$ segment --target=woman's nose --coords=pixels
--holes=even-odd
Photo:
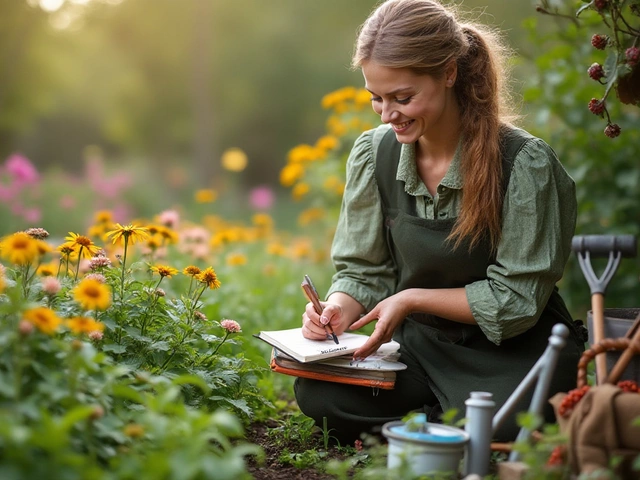
[[[393,108],[393,106],[387,103],[388,104],[383,104],[380,114],[381,118],[382,123],[390,123],[398,116],[398,112]]]

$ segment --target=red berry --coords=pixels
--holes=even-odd
[[[591,43],[593,47],[600,50],[604,50],[608,43],[609,39],[609,37],[605,35],[602,35],[594,34],[591,39]]]
[[[604,78],[605,74],[602,66],[598,63],[594,63],[589,67],[588,72],[589,76],[594,80],[599,81],[603,76]]]
[[[589,390],[590,386],[583,386],[583,387],[571,390],[563,399],[560,404],[558,408],[558,414],[563,417],[568,417],[573,410],[575,406]]]
[[[635,67],[638,63],[640,59],[640,49],[636,47],[629,47],[625,52],[627,63],[630,67]]]
[[[615,124],[608,124],[605,129],[604,131],[605,135],[611,138],[614,138],[620,135],[621,131],[621,129],[619,125]]]
[[[596,115],[602,115],[605,109],[605,105],[604,101],[601,101],[593,97],[589,103],[588,107],[591,112]]]
[[[609,0],[595,0],[594,3],[595,8],[599,11],[604,9],[608,7]]]
[[[640,392],[640,389],[635,381],[631,380],[624,380],[619,382],[618,382],[617,386],[622,390],[625,392],[632,393],[636,393]]]
[[[564,459],[566,450],[565,446],[561,445],[557,445],[552,451],[547,462],[547,466],[551,467],[556,466],[562,465],[564,463]]]

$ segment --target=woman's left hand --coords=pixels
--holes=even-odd
[[[390,341],[396,329],[409,313],[411,313],[411,309],[404,294],[406,292],[400,292],[387,298],[379,303],[368,313],[352,324],[348,329],[353,330],[358,329],[373,321],[377,321],[373,332],[368,341],[353,354],[353,358],[362,359],[376,352],[381,345]]]

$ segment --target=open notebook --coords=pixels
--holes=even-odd
[[[354,360],[351,354],[367,340],[368,336],[359,334],[344,333],[338,337],[341,344],[337,345],[332,340],[322,341],[315,341],[302,338],[301,328],[289,330],[272,332],[262,332],[257,336],[273,346],[270,363],[272,371],[288,375],[319,380],[388,389],[394,389],[397,371],[406,369],[406,365],[398,361],[399,355],[399,344],[394,341],[383,344],[376,353],[362,360]],[[288,353],[296,349],[298,357],[308,360],[302,362]],[[279,343],[288,347],[289,351],[282,349],[273,343]],[[346,347],[346,350],[333,350],[341,346]],[[312,361],[307,359],[317,356],[320,358]],[[273,342],[277,338],[280,342]],[[318,348],[321,353],[317,354]]]
[[[339,356],[352,354],[370,338],[366,335],[346,332],[338,336],[339,345],[330,339],[319,341],[307,339],[302,336],[302,328],[291,329],[272,331],[262,331],[255,336],[300,362],[307,363]]]

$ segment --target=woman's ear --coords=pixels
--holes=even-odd
[[[445,69],[445,75],[446,83],[445,81],[447,87],[452,87],[455,83],[457,76],[457,63],[455,60],[451,60],[447,65]]]

